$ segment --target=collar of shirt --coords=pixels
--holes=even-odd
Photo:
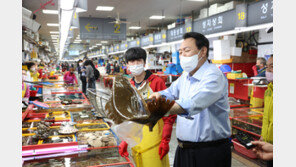
[[[194,76],[190,76],[188,72],[187,74],[187,78],[189,81],[192,77],[193,78],[197,80],[200,81],[202,77],[208,68],[209,64],[210,65],[208,61],[206,60],[202,66],[192,75]]]
[[[265,71],[266,69],[266,67],[263,68],[258,70],[259,73]]]

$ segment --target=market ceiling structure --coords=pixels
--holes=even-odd
[[[79,13],[79,17],[108,18],[116,18],[118,12],[121,19],[125,19],[129,22],[127,26],[127,37],[137,36],[142,35],[146,32],[150,32],[157,31],[157,28],[161,29],[162,27],[165,28],[169,24],[175,22],[177,18],[189,16],[197,17],[201,9],[207,7],[212,4],[217,3],[226,3],[231,0],[206,0],[202,1],[184,0],[88,0],[88,10],[85,12]],[[47,23],[54,23],[58,24],[59,19],[57,14],[45,14],[42,12],[43,8],[50,10],[58,10],[58,0],[23,0],[21,5],[36,14],[36,21],[42,25],[39,31],[40,36],[45,40],[49,41],[51,46],[53,47],[51,36],[51,31],[59,31],[59,26],[48,26]],[[96,8],[98,6],[112,6],[115,8],[111,11],[97,11]],[[161,20],[153,20],[149,19],[150,16],[155,15],[162,15],[163,11],[165,18]],[[102,41],[97,40],[93,40],[87,41],[83,40],[82,43],[88,42],[91,46]],[[74,29],[74,38],[70,41],[72,42],[76,39],[79,34],[79,29]],[[137,30],[132,30],[128,29],[131,26],[141,26],[141,29]],[[120,42],[118,41],[108,41],[108,45],[114,42]],[[153,27],[155,28],[148,28]]]

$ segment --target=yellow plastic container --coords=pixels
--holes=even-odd
[[[232,63],[232,57],[231,59],[217,60],[212,59],[212,63],[217,64],[223,64],[228,63]]]
[[[241,73],[227,73],[227,79],[232,79],[243,78],[243,74]]]
[[[53,111],[52,114],[55,118],[56,121],[63,120],[71,120],[71,117],[70,112],[66,111]],[[46,118],[50,117],[48,112],[46,115]],[[66,117],[64,113],[67,113],[67,115]]]
[[[79,132],[92,131],[98,131],[109,130],[110,128],[110,127],[107,123],[103,122],[105,123],[99,123],[83,124],[76,124],[76,128],[79,129]],[[89,126],[93,126],[94,125],[103,125],[107,128],[93,128],[95,129],[89,128]]]

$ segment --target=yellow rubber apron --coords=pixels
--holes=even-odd
[[[160,160],[159,151],[159,146],[161,142],[162,134],[164,123],[162,119],[160,119],[154,127],[152,132],[149,131],[149,127],[145,125],[143,127],[143,137],[141,143],[131,148],[132,152],[132,156],[137,167],[169,167],[169,159],[168,154],[164,156],[162,160]],[[144,99],[147,99],[153,92],[148,81],[144,82],[138,89],[138,90]]]
[[[22,83],[24,84],[24,89],[22,89],[22,99],[23,97],[24,99],[25,95],[27,88],[26,83]]]

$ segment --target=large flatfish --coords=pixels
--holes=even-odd
[[[110,100],[106,104],[105,109],[107,112],[107,117],[113,120],[117,124],[119,124],[126,120],[135,122],[141,124],[145,124],[149,126],[149,130],[152,131],[156,123],[160,119],[170,110],[174,103],[174,101],[166,100],[164,96],[158,99],[151,99],[146,102],[141,96],[136,89],[136,88],[131,85],[129,81],[125,77],[121,76],[115,76],[113,83],[112,94]]]
[[[136,89],[130,83],[127,78],[124,77],[120,75],[119,75],[114,78],[113,82],[112,93],[110,100],[106,103],[105,109],[107,112],[107,117],[111,119],[117,124],[119,124],[126,120],[136,117],[139,117],[149,115],[149,111],[146,103],[144,100],[139,94]]]

